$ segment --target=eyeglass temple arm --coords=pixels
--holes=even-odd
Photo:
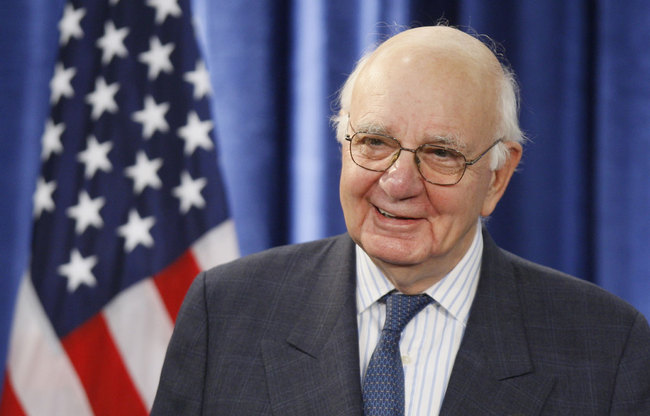
[[[484,156],[494,147],[498,144],[504,141],[500,138],[493,142],[487,149],[474,159],[470,161],[465,162],[465,165],[468,166],[474,165],[476,163]]]

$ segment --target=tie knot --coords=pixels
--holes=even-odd
[[[404,328],[412,318],[433,300],[430,296],[422,294],[420,295],[406,295],[394,293],[387,296],[386,301],[386,322],[383,328],[401,333]]]

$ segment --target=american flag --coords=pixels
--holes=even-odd
[[[147,415],[153,401],[164,356],[178,309],[188,287],[198,271],[237,257],[237,247],[218,168],[209,105],[211,90],[208,73],[198,50],[188,0],[68,0],[59,23],[59,54],[50,83],[51,111],[42,135],[41,170],[33,200],[34,219],[31,261],[17,297],[0,415]]]

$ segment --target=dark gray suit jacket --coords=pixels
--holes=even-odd
[[[273,249],[215,268],[198,276],[184,301],[167,353],[152,415],[362,415],[362,407],[355,298],[355,246],[347,234],[316,242]],[[650,415],[650,328],[642,315],[622,301],[595,286],[529,262],[499,249],[484,231],[484,250],[480,281],[467,326],[454,366],[440,414],[446,415]]]

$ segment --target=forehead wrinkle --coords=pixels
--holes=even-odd
[[[354,123],[353,127],[357,132],[361,132],[377,134],[390,135],[389,132],[384,123],[371,120],[365,120],[369,117],[363,117],[355,123]]]

